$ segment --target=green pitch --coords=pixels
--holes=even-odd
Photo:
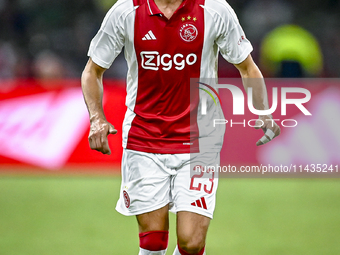
[[[62,254],[83,255],[138,255],[138,245],[137,225],[134,217],[125,217],[118,214],[114,209],[118,194],[120,181],[117,177],[0,177],[0,255],[58,255]],[[207,255],[237,255],[276,254],[299,255],[340,254],[339,238],[340,234],[340,184],[338,180],[322,179],[220,179],[215,216],[208,233]],[[176,218],[171,214],[171,229],[168,253],[171,255],[176,243],[174,223]]]

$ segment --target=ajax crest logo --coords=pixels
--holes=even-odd
[[[186,42],[192,42],[195,38],[196,40],[197,34],[198,36],[198,31],[196,27],[192,24],[183,24],[180,29],[179,32],[181,38]]]

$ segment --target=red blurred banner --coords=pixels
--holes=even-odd
[[[33,169],[29,166],[37,167],[41,170],[61,170],[65,168],[83,171],[92,171],[105,168],[117,171],[122,155],[122,123],[126,109],[125,104],[125,81],[105,80],[104,97],[104,108],[107,118],[118,130],[118,134],[109,136],[109,141],[112,152],[109,156],[90,150],[87,139],[89,131],[89,120],[87,110],[83,99],[79,80],[36,81],[32,80],[18,81],[2,81],[0,87],[0,171],[9,169],[18,170]]]

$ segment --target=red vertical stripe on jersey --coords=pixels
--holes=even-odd
[[[198,100],[198,90],[194,91],[196,100],[190,100],[190,78],[199,78],[204,35],[204,9],[198,5],[203,4],[204,0],[186,0],[169,20],[159,11],[153,0],[149,0],[151,5],[145,0],[134,1],[139,3],[139,8],[136,9],[135,22],[134,43],[138,66],[138,82],[136,102],[134,109],[136,115],[131,124],[127,144],[127,149],[139,150],[154,153],[186,153],[198,151],[198,128],[196,124]],[[145,36],[151,30],[156,39],[151,40]],[[156,15],[150,15],[150,8],[152,4],[152,13],[159,13]],[[190,112],[192,118],[196,121],[190,121]]]

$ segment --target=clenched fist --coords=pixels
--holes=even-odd
[[[264,133],[264,136],[259,139],[256,144],[258,146],[262,145],[269,142],[270,141],[279,135],[281,131],[280,128],[275,122],[272,118],[271,116],[260,116],[258,120],[256,122],[255,128],[258,129],[262,129]]]
[[[103,119],[94,119],[96,120],[91,120],[91,124],[89,136],[88,138],[90,146],[91,149],[96,150],[104,154],[110,155],[111,151],[108,142],[107,136],[110,134],[115,134],[118,132],[117,131],[112,124],[110,124],[107,120]]]

